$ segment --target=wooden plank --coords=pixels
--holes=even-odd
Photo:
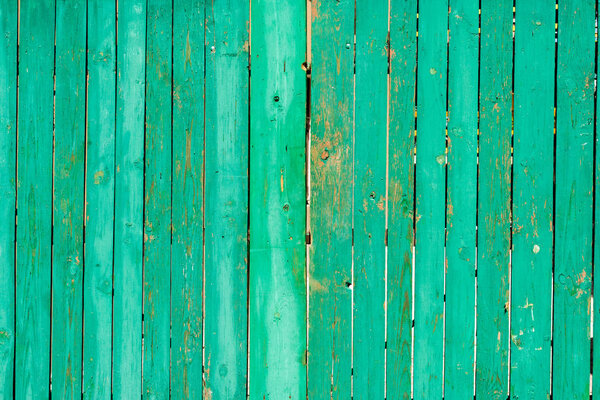
[[[15,217],[16,195],[15,178],[16,174],[17,82],[17,47],[18,25],[18,0],[0,2],[0,33],[3,39],[0,48],[0,91],[4,94],[0,99],[0,201],[3,206],[0,212],[0,223],[2,227],[0,231],[0,399],[13,399],[14,395],[13,379],[14,375],[15,317],[15,242]]]
[[[248,260],[247,242],[248,234],[248,147],[249,33],[250,1],[210,2],[207,7],[206,46],[206,174],[205,311],[205,398],[245,398],[247,377],[247,306]]]
[[[55,0],[42,0],[34,2],[21,2],[20,8],[19,85],[18,104],[17,185],[18,191],[17,208],[21,210],[16,232],[17,239],[16,260],[16,305],[15,398],[49,398],[51,282],[52,181],[53,117],[54,32],[55,26]]]
[[[250,111],[252,116],[250,124],[250,245],[249,355],[249,390],[250,398],[298,399],[306,397],[306,282],[305,259],[305,136],[306,80],[303,68],[306,52],[306,1],[296,0],[284,3],[274,0],[251,0],[252,50],[252,75]]]
[[[170,309],[171,263],[170,244],[171,240],[172,134],[171,127],[172,106],[172,0],[149,0],[147,4],[146,69],[146,117],[145,160],[144,271],[144,308],[143,395],[153,398],[168,398],[170,382]]]
[[[511,192],[512,56],[513,49],[512,38],[513,2],[508,0],[498,1],[483,0],[481,4],[480,123],[478,219],[477,326],[477,345],[476,396],[482,398],[505,399],[508,393],[508,367],[509,333],[508,329],[509,303],[509,285]]]
[[[83,289],[83,262],[84,182],[86,103],[86,0],[68,1],[61,0],[57,2],[56,19],[56,59],[55,130],[53,226],[52,311],[52,396],[58,398],[72,398],[81,396],[82,369]]]
[[[461,0],[450,0],[449,27],[450,31],[448,85],[448,151],[446,213],[446,292],[444,394],[446,399],[470,398],[474,395],[475,293],[476,231],[477,201],[477,144],[479,25],[479,6],[477,2]]]
[[[412,301],[412,287],[414,232],[413,226],[414,204],[414,168],[416,56],[416,31],[417,3],[410,0],[392,0],[390,4],[390,95],[389,103],[388,212],[387,303],[387,351],[386,372],[387,376],[386,395],[387,399],[411,399]]]
[[[595,165],[594,175],[595,179],[594,186],[595,193],[594,200],[594,216],[593,271],[595,277],[600,276],[600,178],[600,137],[598,128],[600,125],[600,103],[596,100],[596,113],[595,154],[594,167]],[[600,303],[596,300],[593,306],[593,331],[594,333],[592,347],[592,358],[593,362],[592,369],[593,376],[592,387],[592,398],[600,398],[600,333]],[[597,299],[600,292],[600,278],[594,278],[593,285],[593,292]],[[600,4],[596,3],[596,11]],[[598,58],[596,61],[596,69],[598,64]]]
[[[336,3],[320,0],[311,2],[312,9],[311,34],[311,168],[310,231],[311,235],[309,285],[309,319],[308,396],[312,399],[322,398],[343,399],[350,398],[351,391],[352,355],[351,349],[352,287],[352,194],[354,66],[354,3],[346,0]]]
[[[112,279],[113,269],[115,144],[115,91],[116,11],[114,3],[101,0],[88,0],[88,83],[86,179],[86,227],[84,294],[84,333],[83,366],[84,370],[83,393],[84,398],[111,398],[112,296],[113,283]]]
[[[118,10],[117,85],[116,145],[115,206],[113,332],[113,394],[115,398],[140,398],[142,382],[142,281],[144,161],[144,111],[145,75],[146,7],[146,0],[128,1],[128,7],[122,7]]]
[[[511,396],[532,399],[550,399],[550,364],[552,261],[552,243],[554,135],[554,107],[555,1],[538,0],[520,4],[516,9],[515,23],[514,128],[513,203],[511,302]]]
[[[415,270],[414,373],[414,399],[442,398],[443,355],[444,248],[445,230],[446,101],[448,5],[447,0],[436,0],[424,7],[419,7],[419,26],[417,86],[417,134],[416,193]]]
[[[594,36],[595,23],[594,18],[595,2],[591,0],[576,0],[559,3],[558,25],[557,86],[555,197],[554,303],[553,344],[553,398],[589,399],[590,383],[590,315],[592,259],[593,167],[594,69],[595,65]]]
[[[383,398],[385,389],[385,236],[386,178],[387,92],[388,54],[387,49],[388,1],[381,0],[370,2],[358,2],[356,8],[356,73],[354,175],[354,281],[353,396],[358,399]]]
[[[172,242],[171,335],[172,344],[171,395],[173,399],[202,398],[202,330],[203,218],[203,203],[204,123],[203,119],[204,93],[204,7],[201,1],[193,0],[173,2],[173,182],[172,202],[176,205],[172,210],[173,238]]]

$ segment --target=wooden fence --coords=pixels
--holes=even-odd
[[[390,399],[586,399],[600,397],[600,344],[593,343],[600,326],[600,306],[593,302],[600,252],[600,160],[597,139],[599,105],[596,100],[598,60],[597,0],[311,0],[2,0],[0,7],[0,399],[135,399]]]

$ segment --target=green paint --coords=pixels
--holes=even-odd
[[[143,379],[143,396],[155,399],[165,399],[169,398],[170,380],[170,317],[171,263],[170,244],[171,240],[172,138],[171,114],[172,108],[172,0],[149,0],[147,6],[146,59],[146,119],[145,148],[145,176],[144,255],[144,324]]]
[[[477,142],[479,27],[479,7],[477,2],[461,0],[451,0],[449,20],[450,37],[449,48],[448,95],[448,156],[446,198],[446,289],[444,395],[447,400],[469,398],[473,397],[475,326],[475,288],[477,185]]]
[[[312,399],[349,399],[351,391],[351,368],[352,256],[352,199],[353,181],[352,170],[353,144],[354,50],[354,3],[346,0],[337,3],[314,0],[312,6],[311,119],[311,220],[310,272],[309,280],[310,302],[309,319],[308,396]]]
[[[284,3],[273,0],[251,0],[251,25],[252,81],[250,93],[250,198],[250,290],[249,311],[250,399],[304,399],[306,395],[306,282],[305,259],[305,138],[306,80],[303,68],[306,52],[306,2],[298,0]]]
[[[110,398],[111,392],[112,299],[114,191],[115,157],[115,48],[116,31],[115,4],[100,0],[88,0],[88,78],[86,194],[86,228],[84,294],[84,333],[83,366],[84,370],[83,393],[84,398]]]
[[[61,0],[57,2],[56,23],[56,65],[54,183],[54,200],[53,204],[54,220],[54,237],[52,279],[52,396],[59,399],[80,397],[81,393],[82,365],[83,289],[82,285],[83,273],[84,180],[86,104],[86,0],[68,1]]]
[[[247,260],[248,216],[248,150],[249,20],[250,16],[249,3],[229,0],[224,2],[211,2],[207,9],[206,44],[204,50],[206,57],[206,237],[205,296],[205,398],[224,399],[244,399],[246,395],[247,365],[247,284],[248,264]]]
[[[144,129],[145,55],[146,0],[129,1],[129,7],[120,7],[118,21],[116,124],[116,144],[114,258],[113,342],[113,397],[118,398],[140,398],[142,381],[142,257],[143,239]]]
[[[592,260],[593,172],[594,66],[594,25],[595,0],[574,0],[559,3],[558,16],[557,95],[556,127],[555,212],[554,288],[553,375],[552,393],[554,398],[589,399],[590,381],[590,313]]]
[[[357,4],[356,32],[355,121],[354,175],[354,293],[353,382],[353,396],[357,399],[383,398],[385,389],[385,230],[386,184],[386,135],[387,71],[388,67],[387,38],[388,1],[379,0],[371,2],[361,2]]]
[[[419,22],[417,86],[417,138],[416,189],[415,274],[414,369],[414,399],[442,398],[443,350],[443,316],[444,276],[445,178],[446,124],[446,86],[448,7],[448,0],[437,0],[419,9]]]
[[[515,66],[513,198],[513,241],[511,291],[511,397],[531,399],[548,399],[550,395],[550,364],[552,261],[553,168],[554,144],[554,51],[555,1],[537,0],[521,4],[516,8],[515,47]]]
[[[477,301],[477,350],[476,397],[504,400],[508,394],[509,306],[510,219],[511,161],[512,52],[513,48],[512,31],[513,9],[512,0],[495,1],[483,0],[481,6],[480,121],[479,158],[478,244]]]
[[[14,330],[15,318],[14,310],[15,304],[14,256],[15,222],[15,201],[16,133],[17,123],[16,119],[17,95],[17,42],[18,4],[17,0],[8,0],[0,3],[0,33],[3,39],[0,46],[0,91],[4,94],[0,98],[0,202],[3,206],[0,210],[0,226],[7,227],[0,230],[0,399],[12,399],[14,394],[13,381],[14,346],[15,334]]]
[[[203,255],[203,155],[204,137],[203,132],[204,42],[204,7],[201,1],[179,0],[173,3],[173,173],[173,187],[172,200],[177,206],[172,209],[173,238],[172,243],[171,330],[171,396],[175,399],[193,399],[202,397],[202,293]]]
[[[411,399],[412,297],[412,271],[414,236],[413,226],[414,204],[414,123],[416,63],[416,2],[409,0],[395,0],[390,3],[390,95],[389,102],[388,219],[387,297],[387,383],[386,390],[387,398],[407,400]]]
[[[16,304],[15,399],[49,398],[50,358],[51,261],[53,136],[53,96],[55,0],[40,0],[33,2],[21,2],[20,7],[19,82],[18,105],[17,188],[18,194],[17,207],[20,211],[16,233],[17,244],[16,253]]]

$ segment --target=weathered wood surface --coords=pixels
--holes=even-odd
[[[444,396],[448,400],[470,398],[474,395],[475,331],[475,288],[477,193],[478,99],[479,15],[478,4],[469,0],[451,0],[449,20],[450,39],[448,53],[448,121],[446,205],[446,290]]]
[[[516,8],[515,47],[514,104],[513,222],[512,231],[513,248],[512,257],[511,336],[511,351],[510,390],[511,396],[530,399],[546,399],[550,397],[550,373],[552,274],[552,242],[554,127],[554,67],[555,45],[554,34],[555,16],[554,1],[539,0],[525,3]]]
[[[478,192],[477,313],[476,396],[480,398],[505,399],[508,394],[509,357],[509,316],[510,310],[509,283],[511,204],[511,183],[512,65],[513,42],[512,35],[513,6],[510,0],[495,1],[483,0],[481,4],[480,87],[479,185]]]
[[[310,281],[308,354],[308,396],[312,399],[348,399],[351,393],[352,334],[352,215],[354,84],[354,2],[344,0],[338,3],[320,0],[314,0],[312,4],[311,39],[311,85],[310,230],[311,236],[309,277]]]
[[[414,399],[441,398],[443,393],[443,358],[438,355],[443,353],[444,313],[444,282],[445,262],[444,258],[445,226],[446,135],[447,67],[448,0],[436,0],[427,6],[419,8],[418,44],[417,92],[416,187],[415,241],[414,348]]]
[[[249,393],[251,399],[282,398],[300,399],[306,397],[306,294],[305,235],[306,198],[305,187],[305,145],[306,79],[303,64],[306,59],[306,37],[305,2],[298,0],[283,3],[273,0],[251,0],[251,26],[250,147],[249,220],[250,224],[249,319]]]
[[[356,3],[356,50],[354,160],[354,266],[353,287],[354,291],[353,375],[353,397],[359,399],[376,399],[384,397],[385,385],[385,276],[386,182],[386,149],[387,75],[388,63],[387,38],[388,2],[384,0]]]
[[[556,149],[555,194],[554,303],[552,370],[553,374],[552,391],[554,398],[588,399],[590,390],[590,327],[592,268],[593,166],[594,110],[594,17],[595,2],[588,0],[575,0],[559,3],[558,16],[558,49],[556,71]]]

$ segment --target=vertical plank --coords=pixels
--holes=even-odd
[[[251,0],[252,54],[250,145],[250,306],[249,381],[250,399],[273,398],[300,399],[306,397],[306,285],[305,262],[305,133],[306,89],[305,73],[302,67],[306,54],[306,3],[302,0],[296,0],[284,3],[273,0]]]
[[[388,1],[381,0],[370,2],[359,2],[356,6],[356,76],[354,174],[354,295],[353,396],[358,399],[368,399],[383,398],[385,389],[385,233],[386,179],[387,89],[388,54],[387,49]]]
[[[412,271],[414,236],[413,224],[414,206],[414,167],[416,56],[416,34],[417,2],[410,0],[392,0],[390,5],[390,78],[389,121],[389,138],[388,227],[387,292],[387,379],[386,394],[388,399],[402,399],[407,400],[411,398],[412,305]]]
[[[594,56],[595,2],[591,0],[574,0],[567,2],[559,2],[558,28],[556,138],[555,241],[553,364],[553,398],[588,399],[590,386],[590,322],[592,239],[593,148],[594,88]]]
[[[479,2],[460,0],[451,0],[449,20],[450,38],[449,44],[448,99],[448,152],[446,208],[446,281],[445,354],[444,395],[446,399],[472,398],[473,394],[474,373],[475,309],[475,286],[477,191],[477,139],[479,35]]]
[[[112,293],[114,218],[115,128],[115,62],[116,16],[115,3],[101,0],[88,0],[88,84],[86,180],[86,230],[84,292],[84,372],[83,392],[84,398],[111,398]]]
[[[4,94],[0,99],[0,201],[3,206],[0,212],[0,223],[2,227],[0,231],[0,399],[7,400],[14,397],[13,379],[14,375],[15,315],[15,251],[14,246],[15,232],[14,228],[15,220],[15,198],[16,189],[15,185],[17,109],[17,46],[18,24],[18,0],[0,2],[0,33],[3,39],[0,48],[0,91]]]
[[[115,398],[140,398],[142,381],[142,266],[143,236],[144,146],[145,41],[146,37],[146,0],[134,0],[118,10],[117,84],[116,145],[115,206],[113,330],[113,394]]]
[[[311,239],[309,263],[309,321],[308,394],[310,399],[348,399],[351,392],[351,372],[352,261],[352,200],[353,180],[352,171],[354,72],[354,1],[344,0],[336,3],[322,0],[316,0],[311,3],[312,8],[311,35],[311,172],[310,227]]]
[[[146,104],[145,169],[144,272],[144,311],[143,396],[165,399],[169,397],[170,375],[170,309],[171,263],[170,245],[171,239],[172,135],[171,127],[172,107],[172,0],[149,0],[147,4]]]
[[[508,391],[508,346],[509,286],[511,190],[512,58],[513,47],[512,32],[513,9],[512,0],[493,1],[482,0],[481,5],[480,121],[478,220],[477,343],[476,396],[482,398],[505,399]]]
[[[448,5],[447,0],[436,0],[430,4],[419,6],[419,26],[417,86],[417,142],[416,185],[415,280],[414,399],[442,398],[443,350],[443,326],[445,207],[446,121],[446,96]]]
[[[248,227],[248,138],[249,32],[250,2],[229,0],[209,3],[206,12],[206,181],[205,307],[205,398],[232,399],[245,398],[247,377],[247,313],[248,253],[247,249]]]
[[[513,241],[511,289],[511,396],[532,399],[546,399],[550,397],[550,364],[552,261],[552,240],[554,136],[554,108],[555,0],[539,0],[517,4],[515,20],[514,129],[513,203]]]
[[[595,138],[595,143],[594,178],[595,176],[594,189],[595,193],[594,200],[594,218],[593,267],[593,294],[597,300],[600,292],[600,262],[600,137],[599,133],[600,121],[600,104],[596,99]],[[600,398],[600,333],[600,303],[596,300],[593,306],[593,330],[594,334],[592,346],[593,351],[592,356],[593,361],[592,370],[593,375],[592,390],[592,397],[597,399]],[[596,51],[598,58],[596,60],[596,74],[600,55]],[[596,13],[600,4],[596,1]]]
[[[54,245],[53,250],[52,289],[53,293],[52,310],[52,396],[59,398],[73,398],[81,396],[83,305],[83,235],[84,213],[84,181],[86,102],[86,0],[68,1],[61,0],[57,2],[56,19],[56,59],[55,130],[53,226]]]
[[[19,80],[17,166],[17,209],[21,211],[17,227],[16,272],[16,306],[15,399],[49,397],[51,282],[52,181],[53,133],[53,96],[55,0],[41,0],[20,3]]]
[[[172,253],[171,323],[172,335],[171,394],[173,399],[193,399],[202,397],[202,334],[203,214],[203,175],[204,123],[203,119],[204,75],[204,6],[200,0],[178,0],[173,3],[173,189],[172,197],[174,206],[172,213],[173,228]]]

